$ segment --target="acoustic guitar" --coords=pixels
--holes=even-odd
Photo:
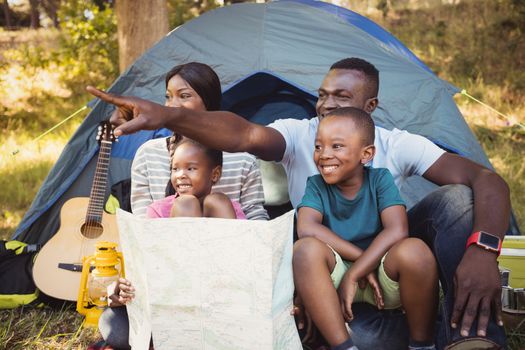
[[[112,144],[115,139],[111,125],[107,122],[103,122],[99,129],[97,138],[100,142],[100,149],[97,161],[95,173],[89,198],[72,198],[65,202],[60,213],[60,227],[58,231],[41,249],[34,262],[33,275],[36,286],[44,293],[55,298],[74,301],[77,299],[82,269],[82,257],[95,254],[95,244],[100,241],[107,241],[119,243],[119,238],[115,215],[106,214],[103,209]]]

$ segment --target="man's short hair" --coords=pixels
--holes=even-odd
[[[368,98],[377,97],[379,89],[379,72],[375,66],[367,61],[363,59],[353,57],[351,58],[346,58],[336,62],[330,67],[330,70],[337,69],[355,70],[361,72],[365,75],[368,94]]]
[[[363,141],[364,145],[370,145],[374,144],[375,136],[375,125],[370,115],[361,109],[353,107],[343,107],[330,111],[324,118],[335,117],[341,117],[350,118],[353,122]]]

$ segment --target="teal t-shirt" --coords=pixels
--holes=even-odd
[[[310,207],[320,212],[323,216],[323,224],[344,239],[356,245],[362,249],[366,249],[375,237],[382,229],[380,214],[385,208],[395,205],[405,205],[395,184],[393,177],[387,168],[373,168],[365,167],[363,183],[356,197],[351,200],[345,198],[337,186],[326,184],[320,174],[308,178],[304,196],[298,207]]]

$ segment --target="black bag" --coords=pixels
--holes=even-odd
[[[39,295],[40,294],[34,283],[32,275],[32,270],[34,258],[40,247],[39,245],[29,245],[25,243],[17,241],[8,241],[0,240],[0,309],[6,309],[15,308],[24,305],[29,305],[40,306]]]

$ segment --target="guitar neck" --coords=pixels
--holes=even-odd
[[[95,173],[93,180],[87,213],[86,216],[86,223],[96,223],[100,224],[102,220],[102,216],[108,175],[112,145],[111,141],[102,140],[101,143]]]

